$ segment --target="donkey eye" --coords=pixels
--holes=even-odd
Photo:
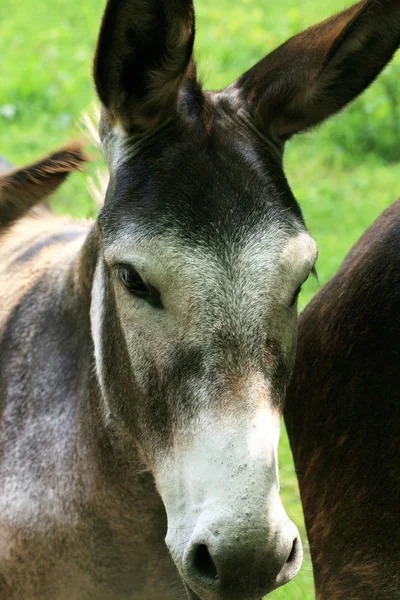
[[[127,266],[121,266],[119,269],[119,274],[120,278],[128,290],[136,294],[141,296],[146,295],[150,293],[150,289],[135,270]]]
[[[133,294],[148,300],[157,305],[161,305],[159,292],[151,286],[145,283],[138,273],[131,267],[126,265],[121,265],[119,268],[119,277],[127,289]]]

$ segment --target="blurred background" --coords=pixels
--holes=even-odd
[[[308,228],[318,243],[320,257],[318,261],[319,284],[311,279],[305,286],[300,299],[301,309],[321,285],[331,277],[352,245],[384,208],[400,195],[400,58],[400,54],[367,92],[347,109],[316,130],[291,141],[286,149],[285,170],[294,193],[302,208]],[[32,161],[69,140],[79,136],[82,111],[89,108],[95,99],[90,70],[104,1],[98,0],[52,0],[48,2],[33,0],[2,0],[0,4],[0,155],[17,165]],[[197,15],[196,58],[206,88],[220,88],[230,83],[253,64],[293,34],[349,5],[345,0],[278,0],[195,0]],[[281,489],[286,510],[300,528],[306,550],[304,565],[296,580],[271,595],[273,599],[314,600],[313,580],[295,475],[287,439],[283,428],[280,450]],[[96,168],[104,166],[99,153],[93,148],[94,161],[85,174],[74,175],[53,201],[53,208],[60,213],[68,213],[76,217],[94,217],[98,207],[88,191],[87,176],[95,176]]]

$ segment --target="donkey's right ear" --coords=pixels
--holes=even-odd
[[[194,39],[194,13],[192,0],[108,0],[102,22],[94,64],[94,78],[98,94],[105,109],[113,124],[118,124],[127,132],[146,129],[155,126],[168,117],[176,110],[179,89],[185,77],[192,54]]]

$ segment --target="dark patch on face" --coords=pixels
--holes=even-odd
[[[151,235],[171,229],[189,244],[205,244],[219,250],[226,244],[243,239],[243,235],[264,223],[267,230],[269,223],[278,221],[284,229],[292,227],[295,221],[303,223],[300,209],[290,190],[280,162],[270,150],[236,118],[221,109],[210,105],[207,110],[213,112],[213,125],[210,129],[205,122],[204,111],[196,119],[180,118],[158,133],[152,144],[142,150],[137,157],[120,168],[115,176],[113,193],[100,215],[100,224],[105,242],[116,239],[122,227],[127,232],[131,226]],[[193,100],[188,100],[188,106],[192,105]]]

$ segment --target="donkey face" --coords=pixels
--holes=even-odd
[[[399,36],[392,24],[400,15],[395,1],[361,3],[289,41],[223,91],[204,93],[196,79],[192,53],[194,30],[192,4],[186,0],[157,1],[109,0],[105,13],[95,63],[95,81],[103,107],[101,135],[111,177],[106,202],[98,221],[101,247],[93,288],[92,321],[97,370],[107,413],[120,433],[136,442],[153,473],[168,516],[167,545],[190,594],[203,599],[255,599],[294,576],[301,564],[301,548],[296,528],[288,519],[280,501],[276,457],[282,406],[293,363],[296,331],[296,301],[299,288],[313,268],[318,253],[282,171],[283,144],[292,134],[320,121],[355,97],[376,75],[397,47]],[[387,36],[374,36],[377,20],[387,28]]]

